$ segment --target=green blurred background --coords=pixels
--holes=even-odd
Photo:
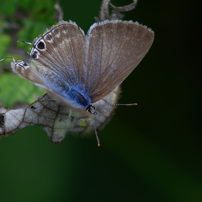
[[[202,159],[201,116],[201,91],[199,68],[201,53],[201,41],[199,37],[199,5],[186,1],[139,0],[136,9],[125,14],[125,20],[136,20],[152,28],[155,32],[155,41],[150,51],[138,67],[123,83],[119,103],[125,103],[138,102],[138,108],[118,107],[113,118],[107,126],[99,132],[101,147],[97,147],[94,134],[88,138],[81,138],[69,134],[62,143],[57,145],[51,144],[45,132],[39,127],[29,127],[17,132],[16,134],[1,138],[0,143],[0,202],[15,201],[97,201],[104,202],[113,201],[142,202],[146,201],[165,202],[202,202]],[[17,38],[31,42],[38,34],[42,34],[45,28],[51,26],[54,22],[54,15],[53,1],[49,0],[42,1],[38,0],[0,0],[0,49],[1,57],[5,57],[7,50],[5,45],[11,43],[13,34],[6,28],[2,28],[5,21],[10,23],[14,22],[22,26]],[[94,21],[94,17],[99,15],[101,0],[61,0],[61,5],[64,12],[64,20],[73,20],[86,32]],[[114,5],[124,5],[132,2],[125,0],[113,0]]]

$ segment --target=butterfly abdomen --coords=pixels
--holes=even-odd
[[[67,93],[67,96],[73,101],[77,103],[77,104],[86,108],[87,107],[91,104],[91,98],[90,100],[89,96],[85,95],[81,92],[78,92],[80,91],[74,89],[70,89]]]

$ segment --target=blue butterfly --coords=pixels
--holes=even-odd
[[[96,23],[91,26],[86,37],[84,33],[75,23],[62,21],[48,30],[40,37],[35,39],[31,46],[33,46],[30,54],[31,58],[30,65],[22,61],[12,62],[11,66],[14,72],[44,89],[63,104],[82,114],[88,115],[94,111],[93,104],[106,96],[122,83],[140,62],[151,46],[154,38],[154,34],[152,30],[138,23],[123,21],[105,21],[101,23]]]

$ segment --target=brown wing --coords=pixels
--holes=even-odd
[[[45,84],[40,77],[39,73],[38,72],[35,67],[28,64],[23,61],[19,61],[15,62],[16,61],[12,62],[11,63],[11,67],[13,71],[14,72],[18,74],[20,76],[40,86],[45,89],[47,88]]]
[[[42,36],[35,40],[34,45],[30,54],[33,59],[32,60],[37,66],[40,73],[44,75],[48,75],[50,70],[60,77],[60,78],[64,80],[70,85],[74,85],[82,82],[83,78],[82,77],[82,71],[85,58],[85,42],[86,38],[84,32],[80,29],[78,27],[75,23],[69,22],[61,22],[53,27],[42,35]]]
[[[93,25],[89,32],[89,37],[88,54],[86,64],[88,70],[86,78],[87,77],[89,93],[93,103],[101,99],[111,92],[114,88],[121,84],[140,62],[146,54],[151,46],[154,38],[154,34],[152,30],[144,26],[137,23],[121,21],[111,21]]]
[[[38,86],[44,89],[54,98],[60,102],[60,103],[69,107],[73,110],[78,112],[83,115],[87,116],[91,115],[83,107],[76,105],[75,104],[75,103],[70,100],[66,100],[65,98],[60,95],[61,91],[66,89],[65,88],[66,82],[59,78],[58,77],[54,72],[50,71],[49,70],[49,75],[41,75],[36,69],[37,67],[28,64],[23,61],[19,61],[15,62],[12,62],[11,65],[12,70],[19,75],[24,78],[34,83]]]

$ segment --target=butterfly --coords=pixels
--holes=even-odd
[[[151,47],[154,37],[154,32],[150,29],[136,22],[126,21],[120,21],[106,21],[99,23],[94,23],[90,28],[87,34],[73,22],[67,22],[63,21],[52,27],[41,36],[35,39],[32,44],[32,48],[30,53],[31,59],[29,64],[23,61],[11,62],[12,70],[22,77],[34,83],[38,86],[44,89],[61,103],[84,115],[88,115],[94,112],[93,104],[106,96],[124,81],[140,62]]]

